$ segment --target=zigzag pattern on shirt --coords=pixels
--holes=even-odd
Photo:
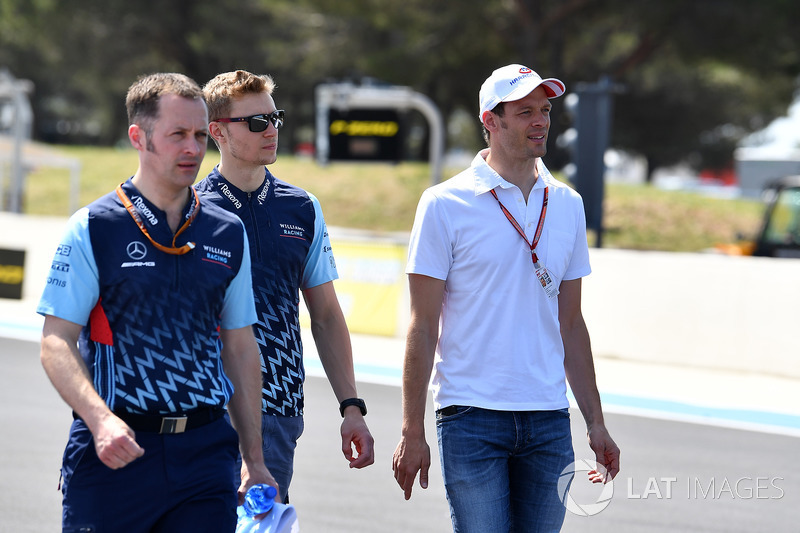
[[[226,404],[229,382],[222,382],[221,365],[216,365],[217,337],[206,338],[193,333],[193,320],[201,320],[202,309],[191,308],[175,309],[181,302],[174,302],[168,291],[164,291],[161,301],[150,301],[148,306],[139,306],[138,313],[125,311],[121,321],[127,325],[117,334],[115,345],[119,353],[115,357],[114,371],[117,383],[113,402],[114,408],[128,410],[132,412],[157,412],[173,413],[197,408],[206,405]]]
[[[302,360],[302,344],[300,333],[298,310],[299,296],[288,286],[275,282],[275,277],[268,274],[268,269],[262,269],[263,276],[254,290],[260,317],[253,331],[261,353],[262,369],[262,406],[266,412],[286,416],[297,416],[303,413],[302,388],[304,376]]]

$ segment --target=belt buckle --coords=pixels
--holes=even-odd
[[[177,434],[182,433],[186,430],[187,420],[187,416],[181,417],[163,417],[159,433],[164,434]]]

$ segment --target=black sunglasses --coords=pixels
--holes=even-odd
[[[247,122],[250,132],[263,132],[268,128],[270,121],[276,129],[281,128],[284,122],[285,110],[277,110],[268,114],[259,114],[245,117],[231,118],[220,118],[215,121],[228,123],[237,122]]]

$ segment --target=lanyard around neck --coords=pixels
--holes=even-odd
[[[538,244],[542,231],[547,209],[548,201],[548,188],[545,186],[542,207],[537,227],[533,241],[529,243],[523,229],[516,220],[499,199],[494,189],[489,190],[497,201],[504,214],[509,221],[529,247],[533,263],[535,268],[539,268],[539,261],[535,249]]]
[[[179,247],[174,246],[177,238],[183,231],[189,227],[199,211],[200,204],[198,195],[194,189],[190,187],[194,198],[194,202],[190,210],[189,215],[184,223],[175,234],[170,247],[162,245],[154,240],[147,230],[139,214],[129,198],[122,189],[122,183],[116,187],[116,192],[128,212],[147,239],[158,249],[166,253],[173,255],[183,255],[195,248],[195,242],[188,242],[184,245]]]

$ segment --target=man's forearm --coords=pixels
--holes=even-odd
[[[77,337],[81,327],[53,317],[47,317],[43,330],[40,359],[43,367],[51,382],[62,398],[88,425],[93,432],[102,418],[110,413],[108,406],[97,393],[92,383],[87,369],[77,350]]]
[[[584,322],[580,319],[575,326],[569,330],[564,332],[565,366],[565,372],[576,401],[588,428],[596,424],[604,424],[600,397],[596,382],[596,378],[589,336]]]
[[[225,370],[235,387],[235,392],[228,405],[228,409],[232,424],[239,434],[241,454],[244,461],[263,460],[261,442],[261,387],[262,383],[259,352],[249,327],[245,330],[236,330],[232,332],[223,332],[223,361]]]
[[[432,370],[437,334],[411,327],[408,336],[402,376],[402,434],[409,436],[419,436],[424,434],[424,416],[427,400],[428,387]]]
[[[357,390],[353,364],[352,347],[349,332],[343,317],[337,320],[335,316],[325,321],[317,320],[312,322],[312,332],[319,357],[337,400],[341,402],[345,399],[357,396]]]

